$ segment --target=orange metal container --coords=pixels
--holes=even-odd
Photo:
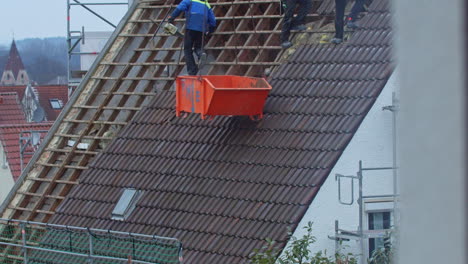
[[[181,112],[185,112],[200,113],[203,120],[206,116],[227,115],[249,115],[252,119],[256,116],[262,119],[264,103],[271,87],[264,78],[258,78],[238,76],[222,75],[206,75],[204,76],[179,76],[176,80],[176,115],[180,116]]]

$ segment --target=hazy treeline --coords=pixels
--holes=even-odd
[[[40,84],[46,84],[58,76],[67,76],[67,47],[66,38],[62,37],[55,37],[51,38],[43,38],[45,39],[33,38],[20,40],[16,40],[17,47],[26,69],[31,79]],[[10,45],[0,45],[0,69],[2,73],[9,54]],[[79,68],[79,58],[72,59],[73,68]]]

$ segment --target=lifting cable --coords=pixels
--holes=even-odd
[[[180,46],[179,54],[177,62],[177,66],[178,68],[181,64],[181,54],[183,53],[184,41],[182,41],[182,44]],[[176,72],[175,70],[174,73]],[[173,76],[176,77],[178,76]]]
[[[168,9],[162,20],[158,25],[151,39],[151,41],[156,45],[155,38],[159,30],[164,23],[171,12],[173,8],[173,6],[175,2],[175,0],[173,0],[170,4],[169,8]],[[157,23],[155,19],[150,18],[151,21],[156,24]],[[168,77],[169,75],[169,69],[170,65],[167,65],[168,73]],[[179,56],[179,61],[180,59],[180,54]],[[178,66],[177,64],[176,67]],[[175,70],[174,73],[176,72]],[[183,48],[183,45],[182,46]]]
[[[160,28],[166,20],[172,9],[173,5],[175,1],[176,0],[173,0],[170,5],[169,8],[164,16],[162,20],[158,25],[154,33],[152,39],[154,43],[154,38],[156,37],[157,33],[158,32]],[[156,23],[156,21],[150,18],[150,21],[151,19],[153,23]]]
[[[206,56],[204,64],[202,68],[206,65],[208,57],[206,53],[204,49],[205,41],[205,34],[207,19],[207,12],[208,4],[207,0],[204,0],[204,10],[203,23],[202,34],[201,53],[198,62],[199,65],[200,63],[201,56],[202,56],[204,52],[206,55],[204,56]],[[202,78],[201,75],[201,70],[202,70],[198,64],[199,69],[198,70],[198,78],[200,82]]]
[[[237,32],[237,28],[236,26],[234,13],[232,14],[232,18],[231,20],[233,25],[234,35],[233,34],[234,40],[237,40],[236,36]],[[238,63],[238,53],[239,55],[238,49],[238,45],[236,41],[234,42],[235,52],[235,64],[237,67]],[[229,10],[231,10],[232,6],[231,7]],[[236,7],[236,12],[237,12],[237,8]],[[237,5],[235,6],[238,7]]]
[[[253,28],[253,30],[256,36],[257,31],[256,30],[256,26],[254,22],[254,17],[252,16],[254,16],[252,12],[253,10],[251,0],[248,0],[249,4],[249,8],[251,13],[251,21]],[[260,46],[258,45],[259,43],[258,38],[256,38],[257,46]]]
[[[253,27],[254,35],[257,46],[257,50],[260,49],[260,45],[259,38],[257,36],[257,28],[254,21],[253,14],[253,9],[252,5],[251,0],[248,0],[249,4],[249,8],[251,13],[251,22]],[[265,70],[263,64],[261,67],[263,71],[262,72],[266,71]],[[257,54],[257,57],[262,51],[261,49]],[[251,67],[248,67],[251,69],[252,65]],[[263,19],[264,18],[260,19],[263,20]]]
[[[177,74],[175,73],[179,72],[180,73],[182,71],[183,67],[182,65],[182,69],[178,70],[182,64],[181,63],[181,56],[183,52],[184,46],[185,40],[184,42],[185,36],[185,34],[184,33],[184,38],[181,43],[179,52],[178,56],[177,63],[174,70],[174,81],[177,77]],[[185,25],[185,31],[186,33],[186,22]],[[176,41],[175,39],[173,45],[174,45]]]

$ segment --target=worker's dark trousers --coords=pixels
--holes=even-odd
[[[336,32],[335,37],[338,38],[342,39],[343,38],[344,26],[345,7],[346,7],[347,0],[335,0],[336,10],[335,24],[335,28]],[[364,0],[356,0],[354,5],[349,16],[353,21],[356,20],[356,19],[360,12],[362,12],[364,7]]]
[[[284,17],[281,35],[281,42],[289,41],[290,31],[294,26],[300,25],[305,23],[305,19],[311,7],[311,0],[283,0],[283,2],[286,6],[284,12]],[[299,4],[299,9],[297,17],[293,17],[295,9]]]
[[[188,74],[191,75],[196,75],[198,71],[198,67],[194,60],[193,51],[200,51],[201,49],[203,32],[187,29],[185,33],[184,40],[184,52]]]

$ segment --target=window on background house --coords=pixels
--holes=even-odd
[[[49,100],[52,108],[55,109],[61,109],[63,106],[63,104],[61,100],[57,99],[51,99]]]
[[[124,189],[124,190],[112,213],[112,217],[110,217],[114,220],[124,220],[128,218],[128,217],[136,206],[136,204],[141,195],[142,191],[131,188],[128,188],[130,189]]]
[[[389,211],[386,211],[382,212],[369,212],[368,215],[368,226],[369,230],[386,230],[390,229],[391,225],[391,212]],[[385,242],[383,237],[378,237],[380,238],[370,238],[369,241],[369,256],[372,256],[373,251],[384,247],[384,242]]]

